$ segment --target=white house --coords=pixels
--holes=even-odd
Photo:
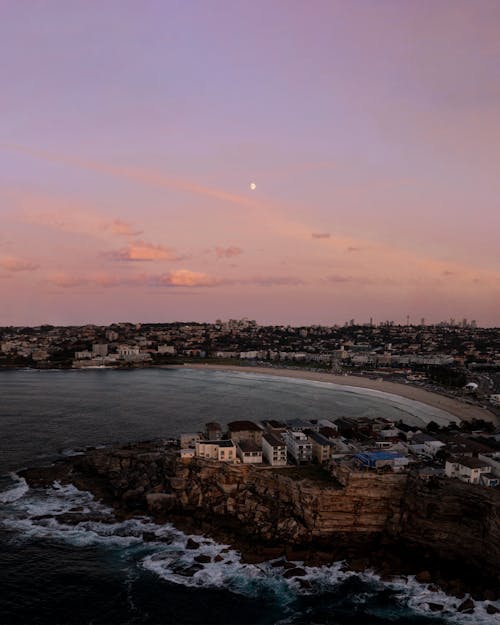
[[[475,484],[481,483],[481,478],[482,474],[487,474],[491,472],[491,466],[483,461],[473,457],[463,457],[451,458],[446,461],[445,468],[446,477],[457,478],[464,482]]]
[[[421,432],[414,434],[412,438],[408,440],[408,447],[413,453],[420,454],[425,454],[433,456],[446,444],[432,435],[424,432]]]
[[[238,442],[236,448],[236,452],[237,456],[243,464],[258,464],[262,463],[263,455],[262,448],[258,445],[253,442],[243,440]]]
[[[296,463],[297,464],[304,464],[312,461],[312,445],[307,436],[302,431],[285,431],[282,435],[287,447],[287,451]]]
[[[196,442],[195,453],[196,457],[220,461],[235,462],[236,458],[236,447],[233,441],[229,440],[217,440],[213,441],[201,440]]]
[[[265,432],[262,437],[262,446],[263,456],[267,463],[273,466],[283,466],[287,464],[287,448],[285,442],[280,438],[269,432]]]

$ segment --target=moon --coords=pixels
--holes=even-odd
[[[256,184],[254,182],[250,182],[249,186],[250,190],[254,191],[256,188]]]

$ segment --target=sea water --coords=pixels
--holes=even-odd
[[[455,610],[461,601],[429,590],[410,576],[387,584],[371,571],[359,575],[345,571],[341,563],[318,567],[305,567],[307,584],[283,578],[284,569],[272,562],[245,564],[234,549],[203,536],[189,536],[169,524],[159,526],[146,517],[120,522],[112,519],[109,510],[90,495],[70,485],[31,489],[15,472],[22,467],[48,463],[62,455],[76,453],[84,446],[175,436],[184,431],[197,431],[209,419],[226,423],[234,419],[287,418],[335,418],[342,415],[384,416],[425,420],[425,407],[387,397],[353,392],[323,384],[226,372],[152,369],[128,371],[10,371],[0,373],[0,623],[133,623],[290,623],[367,624],[388,623],[499,623],[500,619],[485,612],[487,602],[478,602],[474,615],[460,615]],[[91,515],[94,520],[70,525],[60,516],[75,508]],[[430,611],[429,602],[444,606],[439,616]],[[190,537],[199,545],[194,549],[185,548]],[[210,562],[198,564],[196,556],[209,556]]]

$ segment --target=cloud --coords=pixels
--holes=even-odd
[[[197,272],[185,269],[159,274],[140,274],[133,276],[125,277],[106,274],[97,274],[89,276],[74,275],[61,273],[53,275],[49,278],[49,282],[53,285],[62,288],[76,288],[86,286],[107,288],[122,287],[211,287],[224,283],[224,281],[202,272]]]
[[[117,219],[110,224],[111,233],[123,236],[137,236],[143,233],[142,231],[137,229],[133,227],[133,225],[127,222]]]
[[[115,261],[134,261],[136,262],[165,260],[176,261],[186,258],[179,255],[171,248],[165,247],[161,245],[155,245],[141,240],[137,240],[126,246],[120,249],[103,253],[108,258]]]
[[[96,238],[108,233],[121,236],[138,236],[143,232],[135,227],[130,223],[117,219],[110,222],[103,219],[97,214],[82,204],[72,201],[66,201],[54,198],[25,194],[20,198],[23,204],[34,205],[38,208],[25,210],[22,216],[23,222],[42,226],[67,233],[88,235]]]
[[[367,284],[373,284],[374,282],[373,280],[363,277],[357,276],[359,277],[347,275],[330,275],[325,278],[325,281],[334,284],[350,283]]]
[[[7,271],[12,272],[34,271],[38,269],[39,265],[33,263],[25,260],[13,257],[8,257],[6,258],[0,259],[0,267]]]
[[[306,284],[304,280],[296,277],[286,276],[272,276],[262,277],[258,276],[247,279],[243,279],[238,282],[245,284],[252,284],[258,286],[270,287],[271,286],[298,286]]]
[[[346,251],[350,253],[357,252],[361,251],[362,248],[353,246],[348,246],[350,247],[347,247]]]
[[[218,259],[225,258],[230,258],[242,254],[243,250],[236,246],[230,246],[226,248],[220,247],[215,247],[215,254]]]
[[[185,178],[164,175],[163,173],[134,167],[115,166],[95,161],[88,161],[78,158],[55,154],[41,150],[37,150],[14,144],[0,144],[0,148],[27,155],[49,162],[64,164],[120,178],[131,180],[144,184],[173,190],[215,199],[237,205],[249,207],[255,207],[256,203],[250,198],[244,195],[236,194],[220,189],[201,185]]]
[[[216,286],[222,283],[222,281],[201,272],[195,272],[185,269],[179,270],[164,274],[156,278],[154,278],[151,285],[162,286],[189,287],[203,287]]]
[[[443,276],[450,277],[456,275],[456,272],[449,270],[445,270],[442,272]]]
[[[319,233],[314,232],[310,235],[314,239],[329,239],[331,235],[329,234],[331,233]]]

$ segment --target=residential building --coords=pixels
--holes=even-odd
[[[207,440],[218,440],[222,438],[222,426],[217,422],[209,422],[205,424],[205,435]]]
[[[292,431],[285,431],[282,436],[286,444],[288,453],[296,464],[304,464],[312,461],[312,445],[309,441],[307,435],[300,431],[296,432]]]
[[[419,432],[408,438],[408,447],[411,452],[418,454],[425,454],[433,456],[443,447],[445,446],[445,443],[430,434],[423,432]]]
[[[456,478],[464,482],[472,484],[481,484],[481,478],[483,474],[491,474],[491,466],[485,462],[474,457],[463,456],[461,457],[453,457],[446,461],[445,468],[445,473],[447,477]]]
[[[282,438],[269,432],[265,432],[262,437],[262,446],[263,458],[272,466],[283,466],[287,464],[287,448],[285,443]]]
[[[401,453],[392,451],[374,451],[370,452],[359,453],[354,456],[355,460],[363,467],[370,469],[380,469],[389,468],[396,472],[403,470],[409,463],[409,459]]]
[[[252,442],[260,447],[262,443],[262,430],[256,423],[244,420],[246,421],[236,421],[228,423],[228,434],[230,439],[237,443],[244,441]]]
[[[320,433],[310,430],[309,429],[306,433],[312,445],[312,456],[314,460],[320,464],[325,464],[330,461],[332,457],[332,453],[335,449],[335,443],[331,441]]]
[[[236,460],[236,447],[233,441],[229,440],[216,440],[212,441],[206,440],[201,440],[196,442],[195,453],[196,457],[220,461],[233,462]]]
[[[106,344],[93,344],[92,346],[92,350],[93,356],[104,357],[108,356],[108,345]]]
[[[263,455],[262,448],[258,445],[250,441],[243,440],[238,442],[236,446],[236,452],[237,456],[243,464],[258,464],[262,463]]]

